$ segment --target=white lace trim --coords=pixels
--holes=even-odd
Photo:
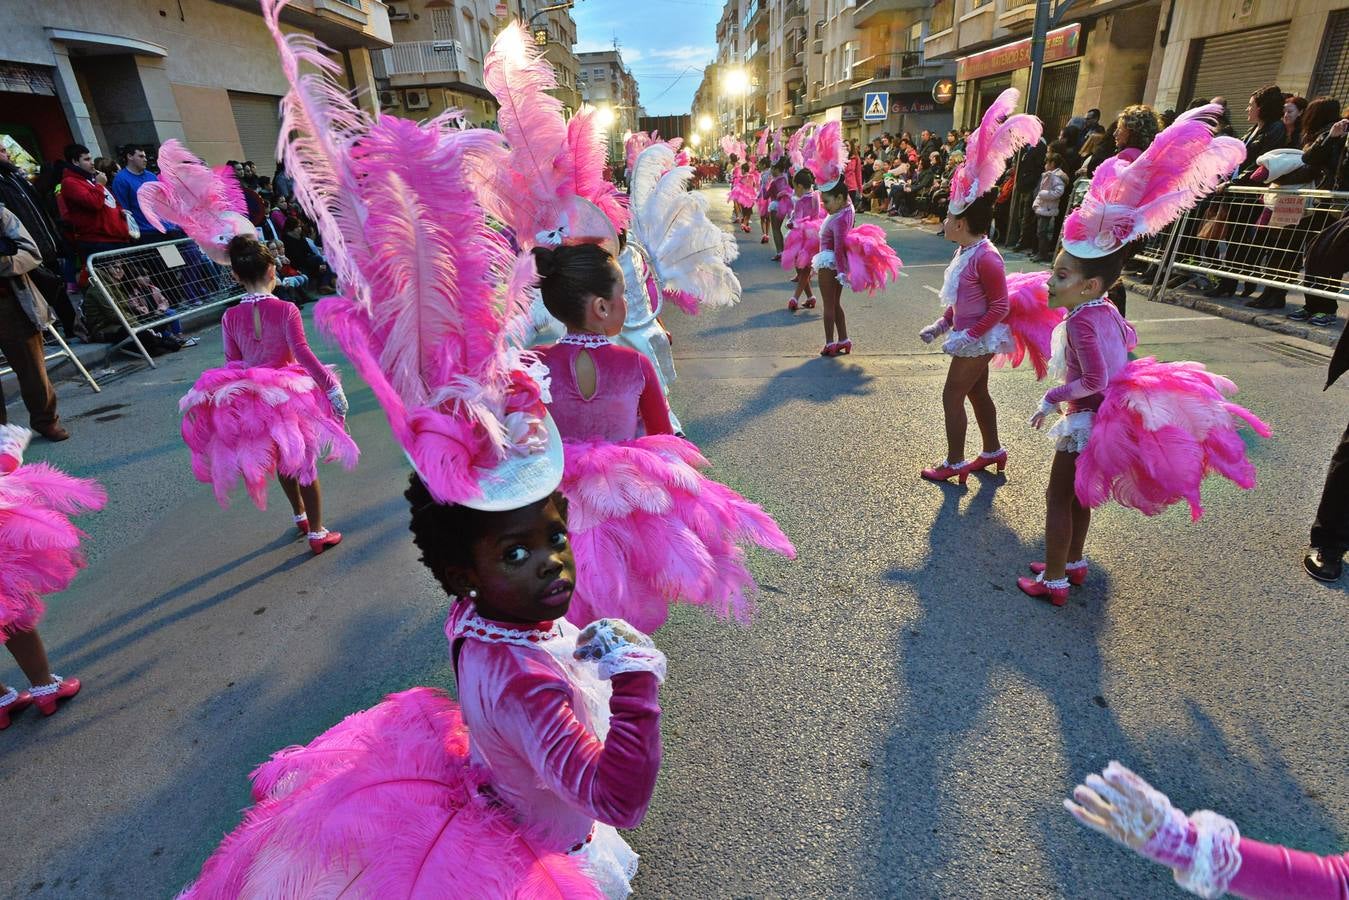
[[[812,267],[817,270],[825,269],[836,270],[836,256],[834,251],[830,250],[823,250],[816,253],[812,259]]]
[[[483,619],[474,610],[465,614],[457,623],[454,634],[455,638],[467,638],[487,643],[504,643],[522,646],[535,646],[562,636],[556,626],[546,631],[534,629],[513,629]]]
[[[582,848],[574,854],[585,871],[608,900],[624,900],[632,894],[631,882],[638,870],[639,857],[613,827],[597,821],[589,838]]]
[[[1004,454],[1007,452],[1005,448],[1000,447],[998,450],[991,452],[983,451],[979,454],[981,459],[992,459]]]
[[[1085,410],[1062,415],[1046,433],[1055,444],[1056,450],[1065,452],[1080,453],[1087,447],[1094,422],[1095,411]]]
[[[1060,382],[1064,380],[1067,372],[1067,353],[1068,341],[1067,322],[1082,309],[1113,304],[1106,298],[1097,298],[1083,303],[1069,310],[1065,318],[1056,325],[1052,333],[1051,342],[1051,355],[1048,365],[1047,377],[1051,380]]]
[[[975,255],[978,248],[990,240],[985,236],[975,243],[963,248],[958,248],[944,273],[942,286],[939,295],[943,308],[955,306],[959,279]]]
[[[1087,569],[1087,561],[1084,556],[1083,559],[1076,561],[1066,563],[1065,568],[1066,570]]]
[[[1070,584],[1069,580],[1065,577],[1061,579],[1045,580],[1043,571],[1036,576],[1036,581],[1051,589],[1065,589],[1069,588]]]
[[[609,337],[601,334],[569,332],[557,341],[561,344],[572,345],[584,347],[598,347],[608,345],[612,343]]]
[[[41,697],[55,694],[60,688],[64,680],[61,676],[54,673],[52,675],[53,680],[50,684],[39,686],[34,686],[30,688],[30,694],[34,697]]]
[[[307,513],[300,513],[302,514],[293,515],[293,521],[296,523],[307,521]]]
[[[4,695],[0,695],[0,708],[8,707],[17,701],[19,695],[17,690],[11,687]]]
[[[950,355],[963,358],[1014,352],[1016,347],[1010,328],[1005,322],[1000,322],[979,338],[968,344],[957,349],[949,349],[951,337],[943,344],[943,350]],[[952,336],[961,332],[953,332]]]
[[[599,678],[609,680],[620,674],[638,672],[649,672],[655,676],[659,684],[664,684],[667,670],[667,661],[664,653],[657,648],[628,644],[614,649],[599,660],[598,667]]]
[[[263,292],[258,293],[247,293],[240,298],[240,303],[256,303],[267,299],[271,299],[274,295]]]
[[[1174,871],[1174,879],[1179,886],[1207,900],[1214,900],[1223,896],[1242,863],[1239,847],[1240,833],[1233,821],[1211,811],[1201,810],[1188,817],[1197,834],[1193,862],[1188,871]]]

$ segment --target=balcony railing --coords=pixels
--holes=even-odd
[[[872,82],[921,77],[924,64],[921,53],[917,51],[901,51],[903,52],[877,54],[857,61],[853,66],[853,79],[851,85],[854,89]]]
[[[414,75],[450,75],[467,72],[469,60],[458,53],[453,43],[446,41],[413,41],[394,44],[392,48],[380,51],[375,56],[377,68],[383,67],[383,77],[390,77]]]
[[[955,0],[936,0],[932,9],[930,24],[930,30],[934,33],[953,27],[954,23]]]

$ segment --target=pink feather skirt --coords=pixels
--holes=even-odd
[[[752,544],[793,559],[797,551],[770,516],[736,492],[701,473],[709,464],[692,443],[670,435],[651,435],[620,443],[565,442],[566,464],[561,490],[568,502],[569,534],[576,562],[578,583],[566,618],[581,627],[601,617],[623,618],[643,632],[652,632],[666,621],[671,603],[699,606],[718,618],[749,623],[758,586],[747,568],[743,546]]]
[[[1046,376],[1051,355],[1053,330],[1066,316],[1065,308],[1049,308],[1047,290],[1048,270],[1023,273],[1008,273],[1006,280],[1010,308],[1004,323],[1008,325],[1015,347],[1012,352],[994,355],[993,365],[1017,367],[1028,358],[1031,362],[1038,381]]]
[[[898,278],[903,263],[888,243],[884,230],[876,225],[868,223],[854,226],[846,236],[846,272],[840,272],[840,278],[845,281],[853,292],[873,294]]]
[[[734,203],[743,207],[753,207],[757,200],[757,187],[747,181],[737,181],[729,193],[729,199]]]
[[[485,771],[471,763],[468,731],[457,705],[441,690],[421,686],[390,695],[378,705],[350,716],[304,746],[282,750],[252,773],[254,804],[206,862],[197,880],[179,896],[193,900],[223,900],[244,897],[348,897],[357,898],[474,897],[603,898],[579,856],[538,850],[515,822],[509,810],[493,801]]]
[[[786,233],[781,264],[784,269],[791,271],[802,268],[811,268],[813,259],[820,249],[820,230],[824,218],[815,218],[798,222],[794,220],[792,228]]]
[[[36,629],[45,612],[42,596],[65,590],[85,563],[80,547],[85,534],[70,521],[72,516],[104,507],[107,498],[102,488],[92,480],[72,477],[43,462],[26,464],[0,479],[0,644],[13,633]]]
[[[765,217],[769,216],[769,206],[770,202],[768,198],[764,197],[758,197],[755,204],[758,217]]]
[[[1194,362],[1159,363],[1152,357],[1131,361],[1110,380],[1076,465],[1075,488],[1079,500],[1088,507],[1097,507],[1111,499],[1151,516],[1182,500],[1188,503],[1193,521],[1203,514],[1200,491],[1204,477],[1216,473],[1246,490],[1255,487],[1256,473],[1238,429],[1243,424],[1262,437],[1271,437],[1271,429],[1250,411],[1226,399],[1237,391],[1234,383]]]
[[[228,508],[230,492],[241,482],[258,509],[265,509],[267,488],[273,477],[279,474],[309,485],[317,478],[317,462],[340,462],[347,470],[355,467],[360,452],[316,382],[297,364],[279,368],[229,365],[204,372],[190,391],[180,401],[183,439],[191,450],[193,472],[198,481],[212,484],[220,506]]]

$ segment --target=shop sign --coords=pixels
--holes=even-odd
[[[957,80],[963,82],[1029,67],[1031,63],[1031,39],[1027,38],[1006,45],[957,59]],[[1046,37],[1043,62],[1048,63],[1076,57],[1080,51],[1081,24],[1075,23],[1068,26],[1050,31]]]
[[[891,113],[900,115],[907,114],[913,114],[932,113],[940,111],[939,105],[932,97],[925,93],[906,93],[891,95],[890,108]]]
[[[946,78],[942,78],[935,83],[932,90],[932,99],[937,103],[941,105],[947,105],[952,104],[956,96],[956,84],[952,79]]]
[[[855,121],[861,117],[861,110],[859,106],[855,104],[849,104],[841,107],[840,121]]]

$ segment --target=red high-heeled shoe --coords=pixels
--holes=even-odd
[[[53,677],[57,686],[56,690],[43,694],[37,694],[34,690],[30,690],[32,702],[44,716],[50,716],[57,711],[59,701],[71,698],[81,690],[81,682],[76,678],[64,678],[53,673]]]
[[[297,529],[301,535],[307,535],[309,532],[309,525],[307,515],[302,514],[300,518],[294,520]]]
[[[1004,447],[992,456],[985,456],[981,454],[970,462],[969,472],[982,471],[996,465],[996,471],[1000,474],[1004,472],[1008,459],[1008,452]]]
[[[1059,587],[1050,585],[1038,577],[1032,578],[1023,576],[1017,579],[1018,588],[1030,597],[1047,599],[1056,607],[1064,606],[1068,599],[1070,589],[1066,586]]]
[[[11,716],[17,714],[33,703],[30,691],[20,691],[13,701],[0,707],[0,731],[8,728],[11,723]]]
[[[330,547],[335,546],[342,541],[342,534],[334,531],[326,531],[319,536],[315,536],[311,532],[308,539],[311,550],[315,555],[319,555]]]
[[[796,298],[793,297],[788,301],[787,308],[789,311],[794,312],[799,309],[799,304]]]
[[[927,480],[939,482],[948,481],[951,477],[960,476],[961,483],[964,483],[968,463],[958,464],[951,464],[947,461],[943,461],[943,463],[925,468],[920,473],[921,477]]]
[[[1086,564],[1076,567],[1070,567],[1066,569],[1066,576],[1072,586],[1081,586],[1086,582],[1088,575],[1088,568]],[[1032,562],[1029,566],[1030,571],[1036,575],[1041,575],[1045,570],[1046,566],[1044,562]]]
[[[769,242],[769,238],[766,234],[761,237],[761,244],[766,244]]]
[[[743,224],[742,229],[743,233],[750,233],[751,229],[748,224]]]
[[[808,296],[806,300],[801,305],[803,309],[812,309],[816,308],[816,299],[812,296]]]
[[[853,344],[849,338],[844,340],[840,341],[835,345],[837,349],[837,355],[850,355]]]
[[[821,350],[819,355],[826,357],[833,357],[838,355],[837,347],[837,343],[831,342],[825,345]]]

